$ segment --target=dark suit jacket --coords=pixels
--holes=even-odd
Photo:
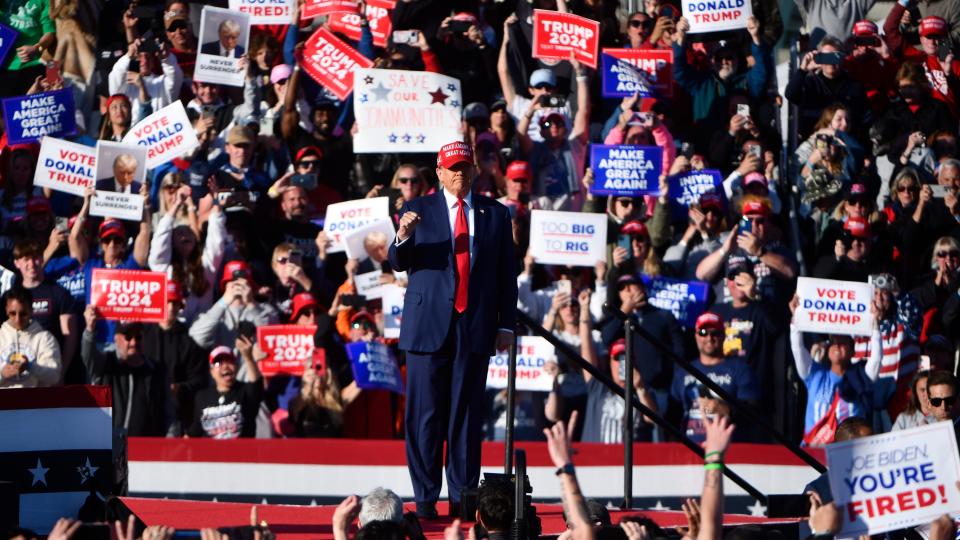
[[[409,282],[405,296],[399,346],[403,350],[427,353],[435,352],[441,348],[448,333],[454,309],[455,289],[455,263],[448,212],[442,190],[434,194],[409,201],[400,211],[401,216],[408,211],[415,212],[422,218],[413,235],[399,246],[392,242],[389,251],[389,261],[394,270],[407,271]],[[474,194],[472,198],[474,209],[474,234],[468,295],[468,306],[464,314],[468,328],[468,349],[472,353],[488,356],[493,355],[495,334],[499,328],[515,329],[517,298],[516,269],[511,221],[506,207],[490,198]]]
[[[220,41],[213,41],[215,42],[204,43],[201,48],[201,54],[215,55],[220,56]],[[234,50],[233,58],[238,58],[244,54],[245,51],[243,46],[238,45]]]
[[[98,180],[95,185],[95,189],[98,191],[103,191],[116,192],[116,183],[115,178],[110,178],[108,179]],[[141,186],[141,182],[133,181],[130,188],[130,193],[135,195],[140,193]]]

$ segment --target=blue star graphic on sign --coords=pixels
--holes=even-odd
[[[455,107],[456,107],[460,106],[460,102],[457,100],[453,100],[450,102],[450,106]]]
[[[424,134],[418,134],[417,137],[417,141],[419,144],[423,144],[424,143],[426,138]]]
[[[398,138],[396,134],[392,133],[388,136],[389,143],[396,143]]]
[[[368,101],[368,95],[366,94],[362,94],[361,93],[360,98],[361,103],[367,103]]]
[[[372,85],[374,81],[373,77],[368,75],[364,79],[365,84],[370,85]]]
[[[404,134],[403,139],[404,143],[410,143],[412,139],[411,135],[409,134]]]
[[[374,94],[376,101],[387,101],[387,98],[391,91],[390,89],[385,87],[381,81],[377,86],[370,89],[370,92]]]
[[[46,476],[47,472],[51,469],[43,467],[41,460],[38,458],[36,467],[32,469],[27,469],[32,476],[32,482],[31,486],[41,483],[46,486],[47,485]]]
[[[448,83],[447,89],[451,92],[455,92],[456,90],[456,88],[455,84],[451,83],[449,85]]]

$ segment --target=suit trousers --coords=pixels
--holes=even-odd
[[[489,358],[469,353],[466,318],[454,312],[443,347],[433,353],[407,352],[407,395],[405,415],[406,431],[406,456],[417,503],[432,503],[438,500],[442,484],[444,442],[446,441],[446,474],[449,500],[459,503],[462,491],[476,487],[479,483],[485,384]]]

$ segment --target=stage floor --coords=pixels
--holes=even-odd
[[[239,503],[205,502],[182,500],[123,497],[122,502],[147,525],[164,525],[182,529],[249,525],[249,520],[251,504]],[[278,539],[288,540],[311,539],[329,540],[333,537],[330,523],[336,506],[312,506],[270,505],[257,505],[260,519],[265,520]],[[622,515],[641,514],[648,516],[664,528],[687,525],[682,512],[640,510],[622,511],[618,509],[610,509],[612,521],[616,524]],[[536,504],[537,513],[540,518],[544,535],[558,535],[565,529],[561,506],[557,504]],[[725,515],[724,525],[796,522],[796,519],[772,519],[738,515]],[[444,517],[438,520],[420,522],[428,539],[443,539],[443,529],[451,523],[452,519]],[[442,515],[447,511],[446,503],[439,503],[438,510]],[[413,503],[407,503],[404,509],[413,510]]]

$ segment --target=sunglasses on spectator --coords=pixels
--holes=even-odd
[[[291,259],[287,256],[278,256],[276,259],[277,262],[282,265],[286,265],[289,262],[291,262]]]
[[[697,331],[698,335],[702,337],[720,337],[724,334],[721,330],[713,329],[702,328]]]
[[[296,165],[300,168],[307,169],[313,168],[318,166],[320,160],[302,160]]]
[[[643,26],[645,22],[645,21],[638,19],[633,19],[629,21],[629,26],[635,28],[639,28]]]
[[[634,205],[634,201],[632,199],[626,198],[622,198],[624,199],[617,199],[617,203],[624,207],[629,207]]]
[[[951,250],[949,251],[939,251],[935,254],[939,258],[955,257],[954,258],[960,257],[960,251]]]
[[[182,184],[170,184],[162,187],[167,192],[171,193],[175,192],[180,189],[181,185]]]
[[[763,225],[767,223],[767,219],[764,217],[754,217],[744,216],[745,219],[756,225]]]
[[[400,177],[397,179],[400,184],[406,184],[408,183],[412,184],[416,184],[420,182],[420,178],[416,177]]]
[[[169,25],[166,30],[169,32],[174,32],[180,30],[187,30],[188,27],[186,21],[182,20],[176,20],[172,22]]]
[[[213,361],[212,366],[219,366],[223,364],[230,364],[235,365],[236,361],[230,357],[225,355],[223,355]]]
[[[142,333],[138,331],[133,332],[126,332],[122,333],[123,337],[128,341],[134,340],[141,341],[142,339]]]
[[[951,406],[953,405],[956,399],[956,395],[949,395],[951,396],[939,397],[930,397],[929,400],[933,407],[938,408],[942,406],[942,405]]]
[[[108,236],[107,238],[101,239],[101,243],[107,245],[114,243],[123,244],[125,243],[125,239],[118,236]]]
[[[283,78],[283,79],[276,81],[275,84],[279,85],[283,85],[287,84],[288,80],[288,78]]]
[[[919,186],[912,184],[910,185],[900,185],[896,188],[898,192],[917,191],[919,190]]]
[[[551,89],[557,88],[555,86],[547,83],[542,83],[535,85],[534,88],[539,89],[548,89],[553,90]]]

